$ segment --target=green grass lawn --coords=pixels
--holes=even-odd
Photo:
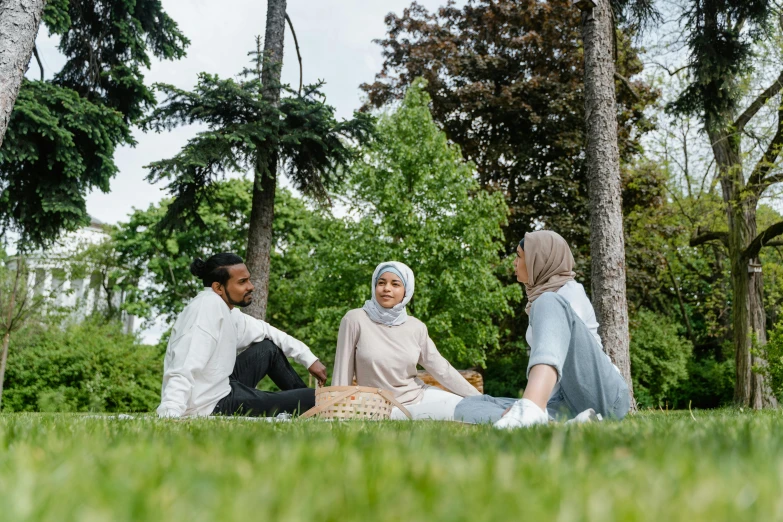
[[[0,520],[103,521],[353,521],[539,521],[616,520],[649,521],[783,520],[783,414],[776,412],[755,413],[723,410],[708,412],[641,413],[625,421],[576,426],[556,426],[510,432],[449,423],[384,423],[303,421],[274,424],[239,420],[209,419],[186,421],[160,421],[150,417],[131,420],[107,420],[55,414],[0,414]]]

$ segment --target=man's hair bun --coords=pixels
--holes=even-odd
[[[205,261],[198,257],[191,263],[190,268],[191,273],[202,280],[204,287],[210,287],[215,281],[225,286],[230,278],[229,267],[244,263],[241,257],[233,253],[220,253],[211,256]]]
[[[201,279],[203,279],[206,274],[206,262],[200,258],[196,258],[190,265],[190,270],[193,275]]]

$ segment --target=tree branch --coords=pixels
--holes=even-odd
[[[614,76],[616,79],[620,80],[636,100],[637,101],[641,101],[641,97],[632,85],[628,79],[619,73],[615,71]]]
[[[678,68],[674,70],[671,70],[666,66],[658,62],[654,61],[653,61],[649,63],[651,63],[665,70],[670,76],[674,76],[680,72],[688,68],[690,66],[686,65]]]
[[[776,132],[763,155],[759,160],[749,178],[748,182],[748,186],[758,197],[769,185],[765,178],[774,166],[777,159],[783,146],[783,103],[778,108],[778,124]]]
[[[771,175],[767,177],[759,182],[760,189],[759,194],[760,194],[770,186],[774,184],[783,182],[783,173],[776,173],[778,174]]]
[[[696,231],[698,235],[692,238],[689,243],[690,246],[693,247],[701,245],[711,241],[719,241],[726,247],[728,247],[728,232],[722,232],[710,231],[699,234],[699,230]]]
[[[765,104],[770,99],[783,89],[783,71],[773,84],[760,94],[748,108],[743,113],[737,120],[734,125],[737,132],[741,132],[746,125]]]
[[[695,339],[691,323],[689,319],[685,305],[679,285],[676,280],[672,267],[665,256],[661,256],[663,259],[667,267],[669,276],[676,293],[682,316],[687,328],[688,333],[688,337],[693,343]]]
[[[670,194],[672,198],[679,208],[682,214],[691,224],[691,225],[695,226],[695,222],[688,214],[685,210],[680,200],[677,196],[675,192],[670,189],[667,184],[664,184],[664,189]]]
[[[298,43],[297,37],[291,20],[286,12],[285,17],[291,30],[294,40],[296,50],[299,63],[300,73],[300,78],[299,89],[298,93],[301,97],[302,86],[303,82],[303,73],[302,60]]]
[[[37,50],[37,46],[33,46],[33,53],[36,59],[40,69],[40,81],[44,81],[44,68],[41,59]]]
[[[771,243],[771,240],[780,235],[783,235],[783,221],[779,221],[766,229],[757,235],[745,250],[742,255],[742,259],[749,260],[757,257],[762,247],[767,246]]]

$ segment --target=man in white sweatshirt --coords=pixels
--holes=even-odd
[[[254,290],[247,267],[239,256],[229,253],[212,255],[206,262],[198,258],[190,265],[191,272],[201,279],[205,288],[186,306],[174,324],[166,353],[160,405],[156,412],[162,417],[205,416],[213,414],[226,415],[273,416],[281,412],[296,413],[305,411],[314,406],[314,390],[307,387],[288,362],[288,356],[303,364],[322,386],[327,378],[326,368],[305,344],[264,322],[243,313],[237,308],[249,305]],[[267,374],[282,391],[274,393],[257,390],[256,385]]]

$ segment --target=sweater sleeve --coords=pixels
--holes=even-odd
[[[431,375],[437,379],[439,383],[454,394],[464,397],[480,395],[480,392],[474,387],[440,354],[432,340],[426,334],[426,341],[422,347],[420,357],[418,363],[428,371]]]
[[[347,314],[343,318],[339,328],[335,358],[335,364],[332,379],[332,386],[349,386],[353,384],[353,379],[355,375],[355,351],[358,340],[359,332],[359,323]]]
[[[298,340],[265,322],[238,311],[232,312],[237,329],[237,349],[238,353],[252,344],[269,339],[280,348],[287,357],[292,358],[307,369],[318,359],[304,343]]]
[[[203,371],[217,346],[217,340],[206,330],[199,326],[194,326],[186,333],[171,343],[167,351],[168,365],[167,371],[165,372],[160,406],[156,410],[160,417],[181,417],[187,409],[195,379],[193,376]]]

